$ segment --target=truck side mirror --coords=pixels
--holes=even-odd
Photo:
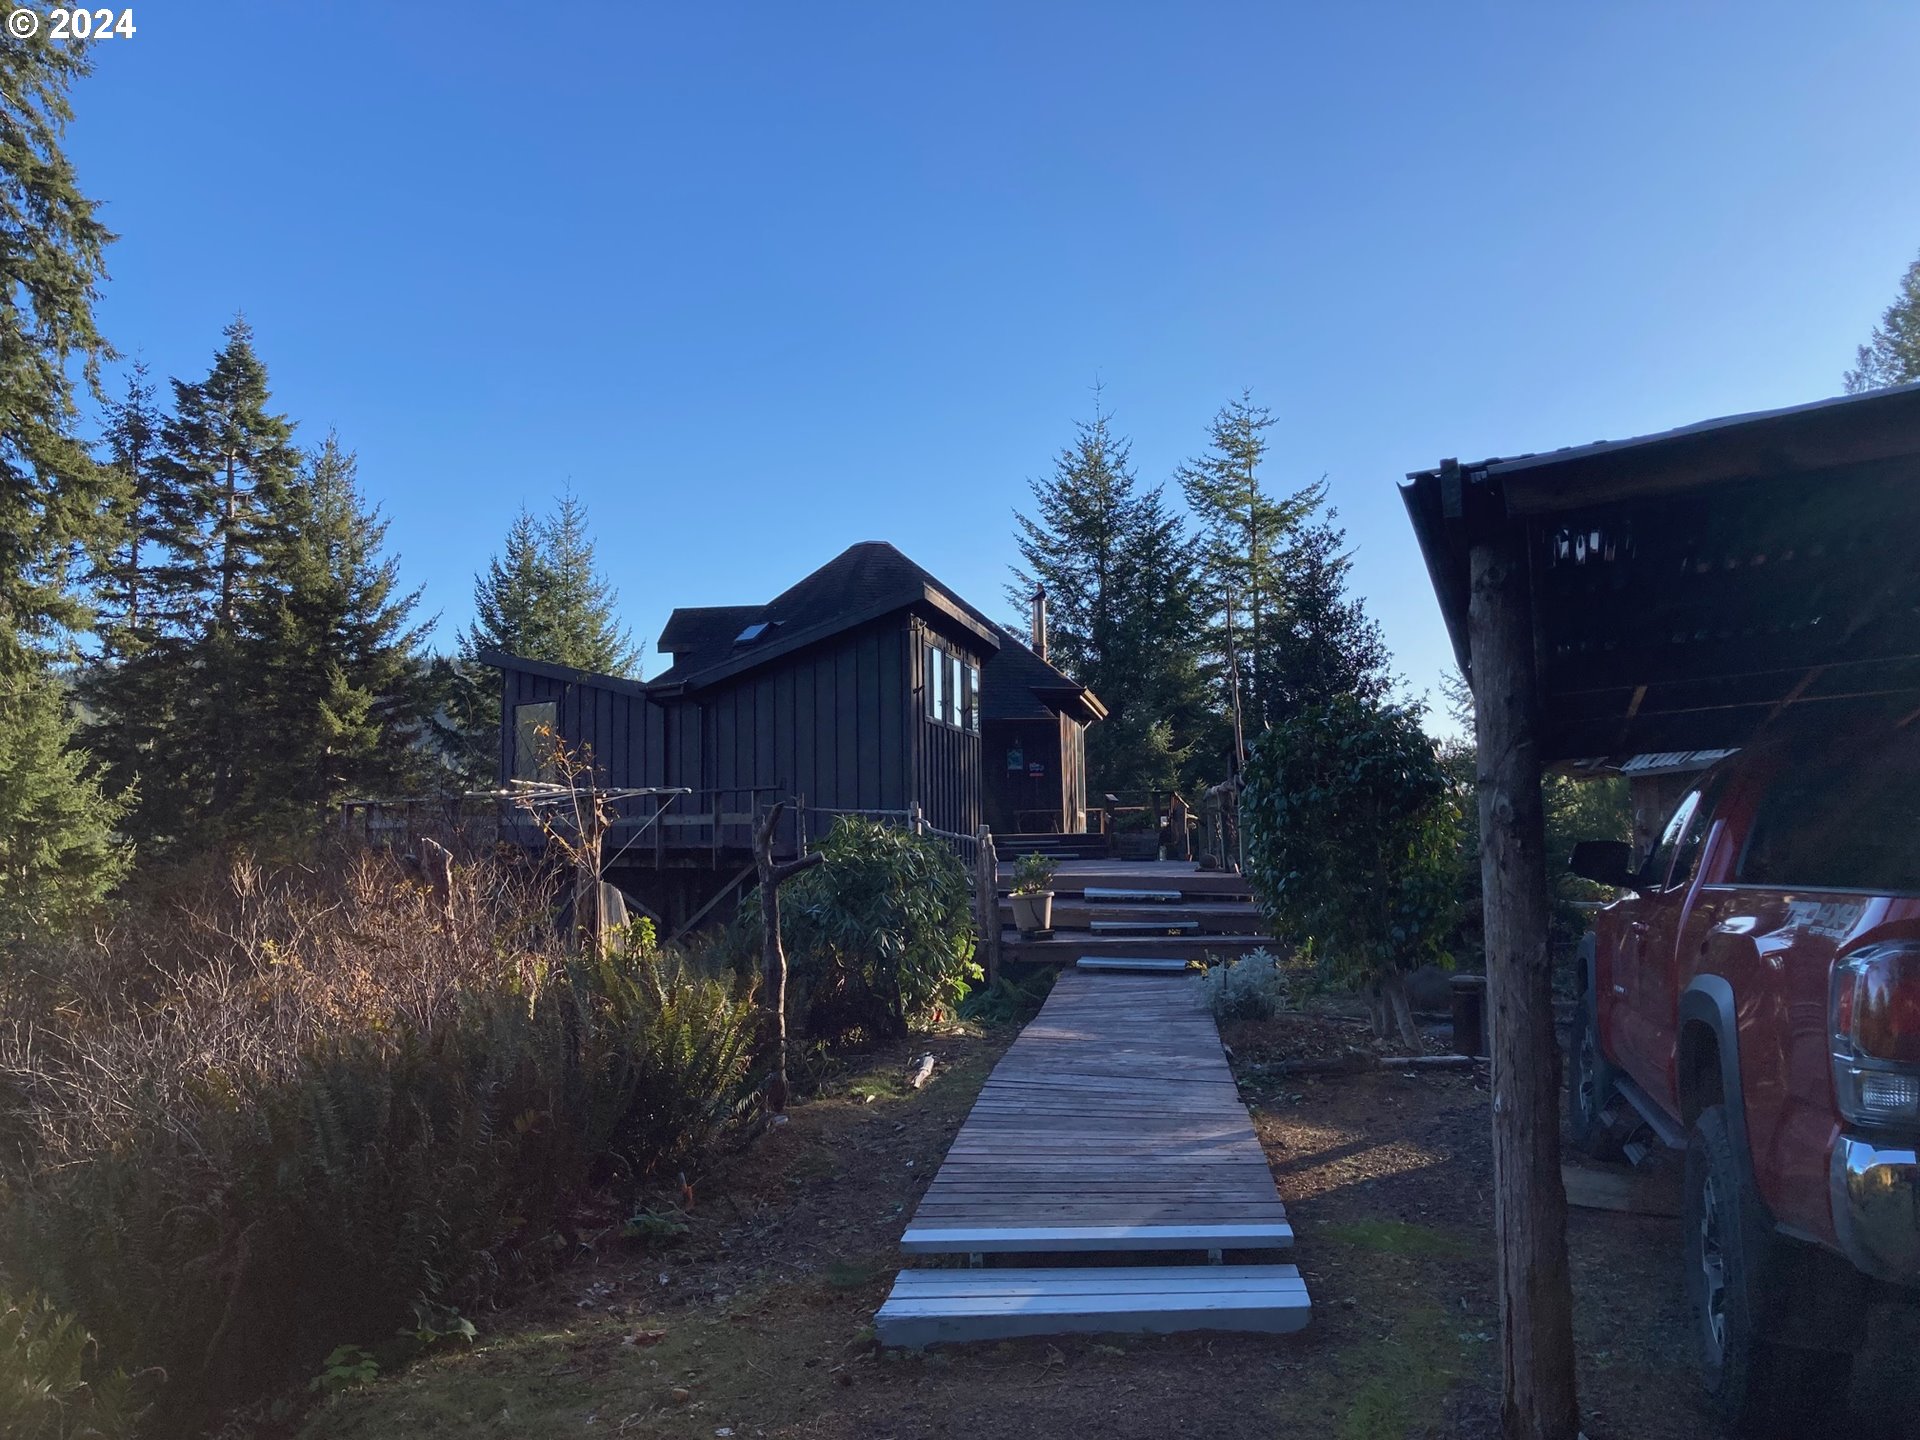
[[[1596,883],[1616,888],[1634,888],[1637,878],[1631,867],[1631,847],[1627,842],[1605,840],[1579,841],[1573,848],[1568,867],[1573,874]]]

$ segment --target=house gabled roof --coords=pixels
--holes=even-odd
[[[1000,644],[997,627],[889,543],[873,541],[857,543],[764,605],[674,611],[662,636],[662,650],[673,636],[675,663],[651,683],[692,691],[759,667],[779,657],[896,612],[917,608],[972,636],[989,653]]]
[[[981,712],[983,721],[1050,718],[1052,714],[1065,714],[1086,724],[1106,718],[1107,710],[1093,691],[1076,683],[1003,627],[1001,648],[983,667]]]
[[[890,543],[870,540],[853,545],[764,605],[675,609],[659,641],[660,650],[674,654],[674,665],[648,683],[655,689],[696,690],[759,667],[799,649],[902,610],[918,609],[944,628],[967,634],[988,654],[983,677],[983,715],[990,719],[1023,713],[1029,691],[1037,705],[1033,713],[1062,712],[1083,720],[1103,718],[1105,710],[1096,697],[1046,662]],[[996,707],[1005,707],[1006,716],[995,716]]]
[[[887,542],[863,542],[853,546],[764,605],[676,608],[662,631],[657,648],[674,659],[665,672],[645,682],[603,675],[492,650],[476,657],[487,664],[654,698],[693,691],[757,668],[807,646],[903,610],[916,609],[946,631],[966,634],[987,657],[982,668],[982,717],[987,720],[1041,718],[1062,713],[1085,724],[1105,718],[1107,711],[1098,697],[1034,653],[1018,636],[981,613]]]

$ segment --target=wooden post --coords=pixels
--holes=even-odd
[[[976,919],[981,960],[987,985],[991,986],[998,980],[1001,930],[997,886],[997,854],[990,828],[982,824],[977,833],[975,875],[974,879]]]
[[[754,828],[754,848],[762,909],[765,1024],[763,1035],[764,1052],[771,1069],[768,1090],[768,1106],[771,1113],[782,1114],[788,1096],[786,1003],[787,969],[780,928],[779,887],[790,877],[824,861],[820,853],[801,853],[793,861],[775,862],[774,839],[784,802],[776,800]]]
[[[723,818],[724,811],[723,806],[724,792],[718,789],[713,792],[711,839],[712,864],[715,870],[719,870],[722,848]]]
[[[1579,1432],[1566,1234],[1566,1201],[1560,1166],[1559,1057],[1554,1028],[1548,943],[1548,902],[1533,622],[1524,534],[1513,526],[1472,548],[1469,630],[1476,727],[1487,970],[1491,1033],[1494,1194],[1503,1373],[1502,1433],[1506,1440],[1573,1440]]]
[[[453,856],[450,850],[431,836],[422,836],[419,848],[422,872],[439,911],[443,934],[451,936],[455,914],[453,891]]]

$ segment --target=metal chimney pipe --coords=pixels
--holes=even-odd
[[[1048,659],[1046,593],[1043,586],[1037,586],[1032,601],[1031,648],[1043,660]]]

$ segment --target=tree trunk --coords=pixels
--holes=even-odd
[[[770,1113],[781,1114],[788,1099],[786,998],[788,969],[781,936],[779,887],[793,875],[822,862],[824,858],[819,852],[804,854],[790,862],[776,863],[773,854],[774,839],[784,802],[774,802],[754,830],[754,846],[762,915],[763,1013],[762,1057],[769,1068],[767,1102]]]
[[[1376,1006],[1383,1000],[1386,1014],[1402,1046],[1410,1052],[1419,1054],[1423,1047],[1413,1015],[1403,972],[1396,968],[1385,972],[1378,983],[1377,989],[1380,999],[1376,1001]]]
[[[1494,1192],[1503,1371],[1502,1431],[1507,1440],[1574,1440],[1578,1430],[1564,1188],[1560,1170],[1558,1052],[1554,1030],[1547,935],[1548,903],[1533,625],[1524,534],[1513,527],[1471,550],[1470,667],[1475,703],[1492,1080]]]

